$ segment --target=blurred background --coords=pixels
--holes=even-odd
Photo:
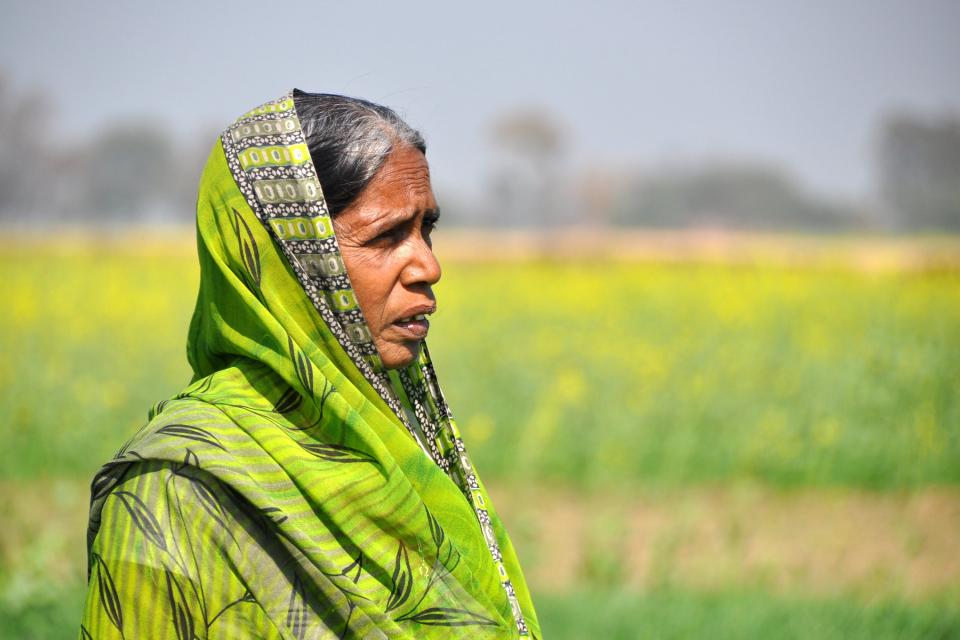
[[[190,378],[183,348],[198,281],[192,222],[197,180],[216,135],[239,114],[294,87],[359,96],[394,107],[424,133],[443,218],[434,245],[445,266],[430,346],[449,399],[522,557],[547,638],[960,638],[960,5],[950,0],[806,2],[597,2],[572,8],[546,2],[396,3],[381,7],[325,3],[63,2],[5,2],[0,33],[0,438],[0,638],[75,638],[84,595],[86,509],[91,475],[144,420],[149,405],[177,393]]]

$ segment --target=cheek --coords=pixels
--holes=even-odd
[[[383,289],[379,281],[374,280],[364,284],[355,284],[355,292],[362,310],[371,330],[376,333],[383,318],[385,309],[389,295],[389,291]]]
[[[354,260],[349,260],[344,256],[349,276],[362,311],[372,332],[377,335],[385,318],[385,311],[389,309],[389,298],[396,280],[393,276],[392,269],[389,261],[376,260],[369,256],[354,256]]]

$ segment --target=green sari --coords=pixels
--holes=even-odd
[[[350,285],[297,115],[292,94],[247,113],[222,134],[210,156],[200,186],[196,217],[202,280],[187,346],[195,380],[182,393],[153,407],[148,422],[93,479],[88,539],[88,590],[80,638],[376,638],[483,638],[540,637],[538,622],[513,547],[470,460],[439,387],[425,343],[419,361],[398,372],[384,370]]]

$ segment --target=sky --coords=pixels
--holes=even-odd
[[[872,147],[880,117],[895,110],[934,115],[960,111],[960,1],[940,0],[605,1],[570,3],[531,1],[346,3],[314,2],[73,2],[2,0],[0,71],[19,91],[40,90],[51,96],[60,137],[79,141],[112,123],[151,119],[182,139],[219,131],[239,114],[294,87],[359,96],[394,107],[426,135],[434,184],[474,196],[486,186],[490,167],[492,123],[507,112],[531,108],[541,109],[565,127],[567,165],[576,170],[628,170],[692,164],[719,159],[775,162],[816,193],[853,199],[871,196]]]

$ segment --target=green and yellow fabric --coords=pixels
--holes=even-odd
[[[349,282],[297,116],[293,93],[247,113],[223,133],[209,158],[200,186],[197,215],[201,284],[187,345],[195,380],[182,393],[153,407],[148,423],[99,471],[93,482],[88,539],[89,585],[80,638],[377,638],[479,638],[540,637],[538,623],[513,547],[474,469],[442,395],[425,345],[418,362],[398,372],[383,369]]]

